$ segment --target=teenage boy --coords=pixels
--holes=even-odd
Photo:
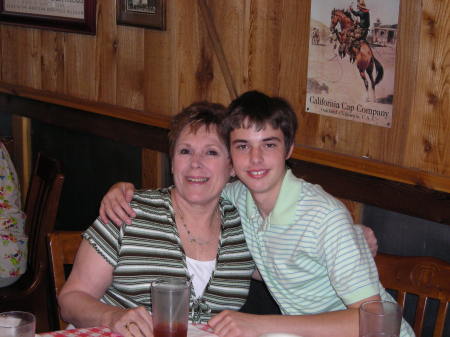
[[[376,267],[361,230],[353,225],[351,217],[342,203],[325,192],[322,188],[295,177],[285,163],[292,153],[297,125],[296,114],[284,99],[268,96],[259,92],[253,91],[242,94],[229,105],[229,115],[224,123],[224,131],[227,138],[234,169],[239,180],[226,186],[222,196],[232,202],[239,211],[248,247],[262,277],[284,315],[255,315],[226,310],[211,319],[209,324],[217,335],[229,337],[239,336],[256,337],[265,333],[280,332],[296,334],[305,337],[337,336],[358,337],[358,308],[364,301],[383,299],[393,300],[379,283]],[[111,204],[123,203],[123,195],[117,200],[111,201],[111,195],[101,205],[101,216],[107,221],[107,213],[115,222],[118,216],[126,219],[128,210]],[[408,324],[403,320],[400,337],[415,336]],[[125,194],[132,194],[129,189],[130,185],[120,185]]]

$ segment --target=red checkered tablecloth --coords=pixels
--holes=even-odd
[[[114,333],[112,333],[110,329],[105,327],[93,327],[91,328],[86,328],[74,329],[62,330],[51,332],[38,334],[37,337],[120,337],[121,335]]]
[[[121,337],[121,335],[111,332],[110,328],[102,327],[91,327],[93,328],[88,328],[70,329],[38,334],[36,337]],[[189,324],[188,331],[188,337],[217,337],[207,325],[199,324]]]

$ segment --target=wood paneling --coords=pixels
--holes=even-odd
[[[420,111],[413,109],[415,119],[410,125],[407,136],[411,149],[405,153],[405,163],[410,167],[420,168],[427,171],[440,173],[446,176],[450,176],[450,116],[449,112],[450,72],[450,2],[437,0],[422,1],[423,5],[419,33],[420,43],[417,50],[416,94],[411,97],[414,107],[420,107]]]
[[[231,0],[223,1],[199,0],[167,1],[167,31],[161,31],[116,25],[115,11],[116,1],[99,0],[97,6],[97,35],[93,36],[5,25],[0,25],[1,53],[1,91],[7,92],[147,124],[166,127],[169,118],[194,100],[207,99],[227,104],[234,95],[234,89],[239,93],[249,89],[260,89],[270,94],[286,97],[297,111],[300,124],[294,156],[300,159],[443,191],[450,191],[450,117],[449,108],[450,2],[439,0],[401,0],[397,52],[393,124],[390,129],[338,119],[305,112],[305,103],[310,0]]]
[[[95,72],[97,100],[104,103],[116,104],[117,81],[118,47],[117,26],[112,18],[114,18],[116,14],[116,7],[102,1],[98,1],[97,10],[98,16],[95,62],[96,65]]]

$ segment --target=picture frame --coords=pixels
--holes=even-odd
[[[161,30],[165,30],[165,18],[166,0],[117,0],[117,24],[122,25],[127,25],[140,27]]]
[[[69,32],[91,34],[96,35],[96,0],[82,0],[72,1],[50,0],[36,0],[32,1],[26,0],[0,0],[0,23],[3,23],[29,27]]]

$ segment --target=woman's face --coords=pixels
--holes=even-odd
[[[225,145],[219,137],[215,127],[211,126],[208,131],[204,125],[200,127],[195,134],[191,132],[190,126],[186,126],[180,134],[175,144],[174,152],[172,160],[172,172],[177,192],[179,196],[192,204],[203,205],[210,203],[217,203],[217,200],[223,188],[228,181],[233,171],[228,151]]]

